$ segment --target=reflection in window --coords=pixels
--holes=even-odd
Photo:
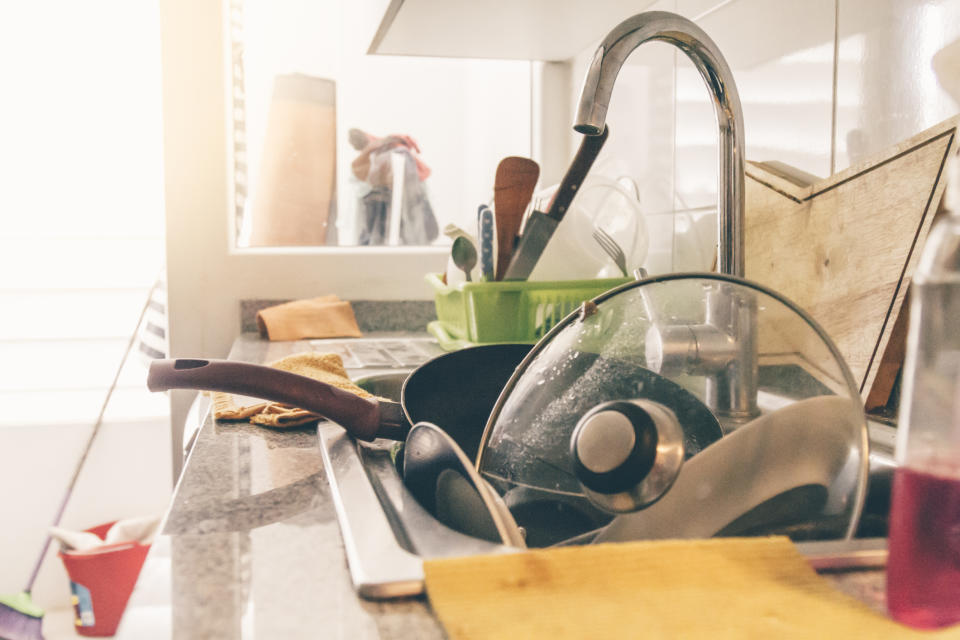
[[[462,60],[365,55],[379,19],[366,4],[339,0],[230,0],[231,21],[235,239],[238,247],[299,246],[423,246],[450,242],[440,231],[449,224],[475,229],[477,205],[490,199],[496,165],[506,155],[531,155],[530,63],[525,61]]]
[[[337,243],[336,209],[336,86],[333,80],[298,74],[276,75],[264,134],[257,188],[252,194],[250,211],[251,224],[249,246],[325,245]]]
[[[427,245],[437,238],[439,232],[435,216],[430,204],[425,182],[430,175],[430,169],[419,156],[419,146],[409,135],[392,135],[381,139],[355,128],[349,130],[350,144],[360,153],[351,164],[351,170],[358,183],[358,244],[366,246],[388,244]]]

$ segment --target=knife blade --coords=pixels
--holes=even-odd
[[[608,137],[609,127],[605,127],[601,134],[594,136],[584,136],[577,153],[557,189],[546,213],[533,211],[525,224],[516,250],[504,276],[503,280],[527,280],[557,227],[563,218]]]

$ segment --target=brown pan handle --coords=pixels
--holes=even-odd
[[[378,437],[401,438],[409,426],[397,403],[369,400],[317,380],[266,366],[226,360],[182,359],[153,360],[149,370],[147,385],[151,391],[163,391],[173,389],[193,389],[234,393],[292,405],[321,415],[339,424],[355,437],[365,440],[372,440]]]

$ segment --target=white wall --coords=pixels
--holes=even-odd
[[[929,62],[936,51],[960,37],[960,0],[731,0],[659,0],[648,9],[672,11],[695,20],[719,46],[733,71],[744,109],[746,159],[783,162],[823,178],[957,114],[958,107],[936,83]],[[647,212],[715,205],[716,197],[716,121],[703,82],[686,57],[663,44],[649,42],[629,57],[618,79],[609,110],[611,137],[601,158],[609,165],[629,168],[641,186],[641,202]],[[647,266],[653,272],[708,268],[691,237],[698,231],[715,234],[713,217],[697,214],[647,219],[655,238]],[[571,103],[578,99],[581,79],[595,49],[591,46],[573,60]]]

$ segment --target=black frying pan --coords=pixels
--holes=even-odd
[[[155,360],[151,364],[147,382],[149,390],[193,389],[234,393],[292,405],[321,415],[339,424],[355,437],[365,440],[380,438],[403,440],[413,424],[424,421],[442,425],[471,460],[476,458],[485,424],[498,397],[514,370],[530,350],[532,345],[516,344],[496,344],[478,346],[443,354],[421,365],[410,374],[403,385],[400,402],[366,399],[314,379],[265,366],[225,360],[185,359]]]

